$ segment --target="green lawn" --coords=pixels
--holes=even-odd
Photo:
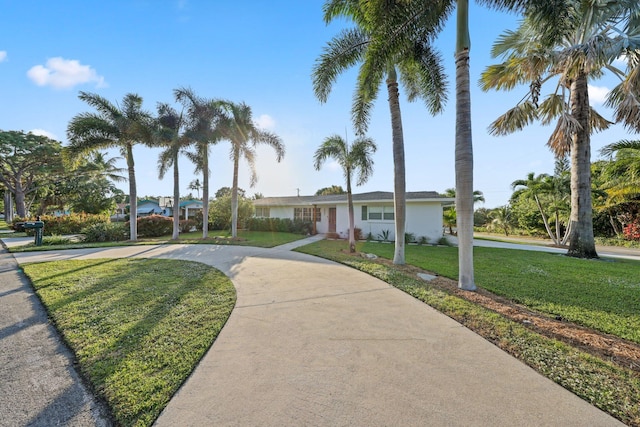
[[[321,241],[296,249],[299,251],[335,260],[366,272],[387,282],[455,319],[585,400],[630,425],[640,425],[640,377],[637,372],[598,358],[562,342],[541,335],[492,311],[434,287],[427,282],[386,265],[357,256],[351,256],[346,253],[348,246],[345,241]],[[569,318],[573,317],[600,330],[608,330],[617,335],[638,339],[640,308],[638,301],[640,273],[640,263],[629,261],[589,261],[536,252],[487,248],[474,248],[476,280],[478,285],[517,301],[523,301],[539,310]],[[408,263],[450,278],[457,278],[457,247],[406,246],[406,259]],[[375,243],[359,243],[357,249],[362,252],[373,253],[385,258],[392,258],[394,245]]]
[[[541,312],[554,316],[560,316],[564,319],[636,342],[640,344],[640,262],[629,260],[585,260],[572,258],[562,255],[530,251],[477,247],[473,249],[476,285]],[[445,277],[457,279],[458,269],[458,248],[408,245],[405,249],[406,262]],[[358,244],[358,250],[389,259],[393,258],[394,245],[367,242]],[[304,248],[325,257],[335,251],[336,246],[344,246],[344,242],[324,241]]]
[[[48,251],[52,250],[86,248],[140,245],[163,244],[212,244],[249,246],[271,248],[307,237],[303,235],[283,232],[242,231],[238,231],[238,239],[232,239],[229,231],[214,230],[209,232],[209,236],[206,240],[202,238],[202,232],[181,233],[178,240],[172,240],[170,235],[154,238],[140,238],[135,242],[126,241],[116,242],[88,243],[78,242],[74,244],[59,236],[45,236],[43,239],[43,246],[37,247],[32,243],[22,246],[12,247],[9,252]]]
[[[76,356],[82,373],[89,380],[97,394],[107,401],[118,426],[148,426],[153,422],[211,345],[228,318],[235,303],[235,290],[229,279],[216,269],[199,263],[173,260],[129,259],[101,259],[50,262],[23,265],[24,272],[28,275],[54,323]]]

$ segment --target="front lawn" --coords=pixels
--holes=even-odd
[[[171,235],[153,238],[140,237],[136,242],[127,241],[87,243],[81,241],[73,242],[59,236],[44,236],[43,245],[37,248],[32,242],[22,246],[16,246],[9,248],[10,252],[20,252],[88,248],[121,246],[163,244],[210,244],[250,246],[270,248],[305,238],[304,235],[282,232],[248,231],[244,230],[238,231],[238,237],[233,239],[229,231],[214,230],[209,232],[209,238],[203,239],[201,231],[185,233],[181,233],[178,240],[172,240]]]
[[[118,426],[147,426],[151,425],[212,344],[228,318],[235,303],[235,290],[229,279],[216,269],[199,263],[173,260],[143,259],[100,259],[96,260],[76,260],[28,264],[21,266],[31,280],[50,317],[76,356],[80,369],[98,395],[106,400]]]
[[[423,280],[399,267],[347,253],[348,245],[345,241],[319,241],[296,250],[334,260],[364,271],[387,282],[460,322],[546,376],[592,404],[630,425],[640,425],[640,375],[637,368],[631,369],[585,352],[581,349],[536,332],[523,323],[513,321],[495,312]],[[640,309],[639,297],[640,263],[631,261],[591,261],[574,259],[559,255],[527,251],[487,248],[474,248],[476,282],[478,286],[556,316],[581,322],[616,335],[638,340]],[[437,274],[455,279],[457,275],[457,247],[406,246],[406,263]],[[374,243],[358,243],[358,252],[371,253],[388,259],[393,257],[393,245]]]

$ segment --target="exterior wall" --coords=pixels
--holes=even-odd
[[[405,228],[407,232],[413,233],[417,239],[423,236],[427,237],[430,242],[435,242],[443,236],[442,221],[442,207],[440,202],[422,202],[420,203],[407,203],[406,220]],[[355,227],[361,229],[363,239],[370,233],[374,239],[380,239],[383,233],[388,230],[389,240],[395,240],[395,222],[391,220],[362,220],[362,206],[383,206],[393,208],[393,203],[360,202],[354,204],[354,211]],[[316,223],[316,231],[323,234],[328,232],[329,207],[336,207],[336,233],[342,238],[348,238],[349,221],[347,204],[340,204],[335,206],[325,205],[317,206],[321,211],[321,221]],[[294,206],[270,207],[270,218],[294,218]]]
[[[422,236],[427,237],[430,243],[436,243],[443,235],[442,206],[438,203],[422,203],[418,204],[407,204],[407,211],[405,228],[407,232],[414,233],[416,240]]]
[[[413,233],[416,239],[422,236],[427,237],[431,243],[440,239],[443,235],[442,228],[442,208],[439,202],[425,203],[407,203],[405,230],[408,233]],[[378,206],[393,207],[393,203],[354,203],[354,211],[355,227],[362,229],[362,238],[365,238],[370,232],[374,239],[381,239],[383,233],[388,230],[389,240],[395,240],[395,222],[391,220],[362,220],[362,206]],[[348,210],[347,205],[339,205],[337,208],[337,221],[336,232],[343,238],[348,238]]]

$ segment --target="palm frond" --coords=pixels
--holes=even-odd
[[[556,156],[558,157],[567,155],[570,151],[572,139],[573,137],[581,127],[578,121],[570,114],[564,112],[558,119],[556,127],[552,133],[547,143],[547,145]]]
[[[534,104],[530,101],[526,101],[509,110],[497,119],[490,125],[488,130],[491,135],[506,135],[522,129],[537,119],[537,110]]]
[[[326,102],[338,75],[356,64],[363,59],[365,47],[369,40],[365,32],[358,28],[344,30],[337,36],[327,43],[322,53],[314,65],[312,72],[313,89],[316,96],[322,103]]]

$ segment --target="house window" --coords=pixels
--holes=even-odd
[[[393,221],[395,217],[394,216],[394,206],[362,206],[362,220],[377,221],[386,220]]]
[[[256,207],[255,210],[255,216],[258,217],[265,218],[269,218],[270,216],[270,208],[268,207]]]
[[[309,208],[294,208],[294,219],[299,219],[305,221],[311,222],[313,218],[314,209],[313,207]],[[321,212],[320,208],[315,208],[315,221],[320,223],[321,219]]]

